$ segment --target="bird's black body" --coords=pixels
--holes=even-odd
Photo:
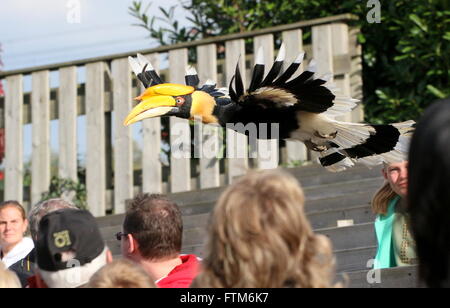
[[[238,124],[241,123],[249,128],[253,123],[257,130],[257,139],[289,139],[292,132],[300,128],[300,124],[297,118],[297,111],[295,106],[280,108],[273,106],[272,107],[269,102],[267,104],[243,105],[233,103],[223,106],[216,106],[213,114],[216,115],[219,120],[219,124],[224,127],[229,126],[236,128],[237,131],[244,134],[249,135],[249,130],[240,131]]]

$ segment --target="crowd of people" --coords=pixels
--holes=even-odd
[[[182,214],[177,204],[163,195],[140,194],[133,199],[126,212],[121,231],[115,235],[120,242],[122,258],[114,261],[98,227],[96,220],[88,211],[80,210],[64,199],[51,199],[34,206],[27,217],[24,208],[17,201],[6,201],[0,204],[0,288],[24,287],[35,288],[200,288],[211,287],[215,288],[338,287],[343,286],[335,282],[335,259],[329,238],[314,233],[304,211],[305,199],[300,183],[292,176],[279,169],[267,171],[252,171],[228,187],[220,197],[210,217],[204,258],[181,254],[183,231]],[[382,173],[386,181],[373,198],[372,207],[377,216],[374,230],[378,243],[375,265],[377,269],[418,264],[421,281],[430,287],[450,287],[450,230],[448,220],[450,214],[450,100],[446,99],[433,104],[424,114],[417,126],[411,144],[409,157],[405,161],[383,165]],[[25,237],[28,229],[32,237]]]

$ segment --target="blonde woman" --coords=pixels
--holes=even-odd
[[[24,236],[28,228],[28,221],[26,217],[25,211],[21,204],[16,201],[11,200],[0,203],[0,259],[5,265],[9,269],[17,274],[20,279],[23,286],[27,285],[27,279],[34,275],[34,244],[32,239]]]
[[[229,187],[220,198],[213,212],[209,226],[209,234],[206,256],[202,263],[202,271],[194,281],[191,287],[236,288],[316,287],[331,287],[334,276],[334,261],[331,244],[326,237],[314,234],[304,212],[304,194],[296,179],[281,171],[261,171],[248,174]]]
[[[19,279],[15,273],[7,269],[4,263],[0,261],[0,289],[9,288],[20,288],[22,287]]]
[[[377,216],[375,223],[375,229],[378,245],[377,253],[374,266],[376,269],[400,266],[409,266],[417,263],[415,249],[415,245],[410,230],[409,216],[406,213],[406,201],[408,182],[408,161],[393,163],[384,166],[382,171],[386,182],[382,187],[375,195],[372,201],[372,207],[374,212]]]

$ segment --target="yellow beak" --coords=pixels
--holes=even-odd
[[[139,100],[144,100],[149,97],[158,96],[181,96],[190,94],[194,92],[196,90],[192,87],[183,85],[166,83],[167,84],[161,84],[150,87],[146,89],[144,93],[140,96],[135,98]]]
[[[177,111],[176,102],[174,98],[170,96],[153,96],[143,100],[142,102],[135,106],[124,121],[124,125],[127,126],[144,119],[162,116],[172,111]]]
[[[144,119],[162,116],[172,112],[177,112],[178,108],[174,97],[186,95],[193,93],[195,89],[192,87],[183,85],[166,83],[153,86],[146,89],[142,95],[135,98],[140,101],[141,101],[129,114],[125,120],[123,125],[127,126]]]

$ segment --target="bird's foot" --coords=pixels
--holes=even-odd
[[[304,143],[308,149],[313,151],[320,152],[326,151],[328,149],[327,146],[323,145],[318,145],[314,143],[310,140],[305,140]]]
[[[337,135],[338,132],[336,131],[332,133],[328,134],[321,134],[317,131],[313,134],[317,137],[330,140],[334,139]]]

